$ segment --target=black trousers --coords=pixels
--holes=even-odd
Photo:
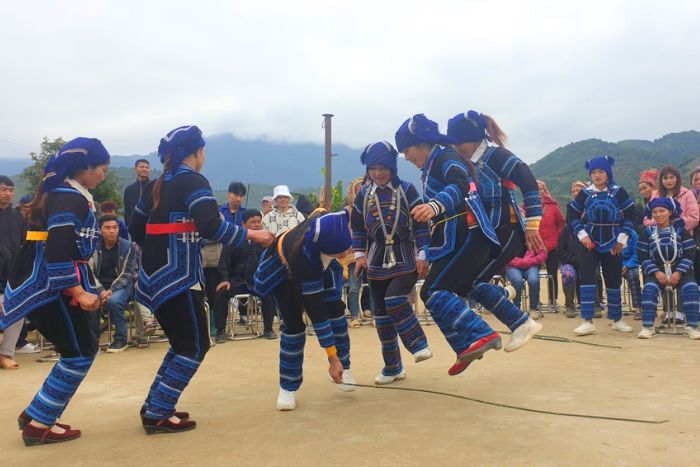
[[[343,316],[345,312],[345,304],[340,300],[329,302],[325,302],[325,306],[308,308],[305,310],[297,291],[295,291],[291,280],[287,280],[276,288],[273,294],[276,303],[284,323],[284,332],[287,334],[298,334],[303,332],[307,329],[303,319],[303,312],[306,311],[312,323],[319,323],[329,319],[337,318]]]
[[[505,267],[512,259],[521,254],[525,242],[525,238],[521,225],[514,223],[510,223],[497,228],[496,233],[501,246],[499,251],[495,245],[491,245],[487,248],[493,248],[496,253],[494,256],[480,273],[475,282],[489,282],[494,275],[503,275]]]
[[[413,289],[418,277],[416,272],[405,274],[384,280],[370,280],[370,289],[374,304],[373,313],[377,316],[387,316],[385,301],[385,297],[400,296],[407,296]]]
[[[154,313],[170,342],[175,353],[201,362],[210,348],[208,325],[204,308],[204,296],[202,292],[189,289],[163,303]]]
[[[426,303],[433,291],[442,290],[451,292],[465,298],[469,296],[477,279],[481,276],[493,256],[491,249],[492,244],[479,228],[469,229],[465,234],[458,231],[455,251],[431,263],[430,268],[421,290],[421,299]],[[464,227],[458,225],[459,230]]]
[[[622,281],[622,262],[621,255],[613,255],[609,253],[599,253],[594,249],[590,251],[583,247],[578,249],[577,253],[579,266],[579,271],[580,285],[592,285],[597,283],[597,273],[598,263],[601,266],[606,288],[620,289]],[[598,287],[599,291],[603,287]]]
[[[215,323],[217,331],[223,331],[226,326],[226,322],[228,315],[228,305],[230,299],[239,294],[253,294],[245,284],[237,287],[231,287],[228,289],[223,288],[216,293],[214,312],[215,312]],[[261,299],[264,331],[272,331],[272,327],[276,308],[273,300],[271,296],[267,296]],[[242,301],[239,305],[239,310],[242,315],[247,314],[247,306]]]
[[[205,284],[205,288],[206,298],[210,308],[211,309],[215,308],[216,288],[221,281],[221,275],[217,267],[209,267],[207,268],[203,268]]]
[[[33,325],[40,331],[43,336],[54,344],[56,352],[63,357],[93,357],[99,350],[99,343],[92,329],[93,318],[100,311],[88,312],[83,310],[76,306],[70,306],[70,298],[62,296],[56,301],[42,306],[36,309],[27,316]]]

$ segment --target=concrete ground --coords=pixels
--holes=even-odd
[[[700,374],[700,343],[681,336],[660,336],[651,340],[637,340],[640,322],[634,322],[635,334],[620,334],[611,329],[606,319],[596,320],[598,333],[580,340],[623,347],[619,349],[537,340],[512,354],[492,351],[457,378],[445,373],[455,359],[436,325],[424,326],[435,358],[417,365],[403,352],[408,378],[394,387],[421,388],[536,409],[564,412],[669,421],[662,424],[646,424],[548,415],[519,411],[439,395],[359,387],[354,393],[341,393],[328,382],[326,359],[314,336],[307,340],[304,383],[297,396],[297,410],[283,413],[275,409],[279,341],[258,340],[230,342],[212,348],[178,406],[199,422],[196,430],[187,433],[145,436],[137,412],[168,345],[160,342],[145,350],[132,349],[120,354],[101,354],[64,415],[63,421],[84,430],[80,440],[49,446],[24,447],[14,419],[28,403],[51,368],[51,363],[35,363],[36,355],[19,355],[20,370],[0,372],[3,402],[0,406],[0,464],[10,466],[41,463],[55,465],[403,465],[700,465],[697,457]],[[352,370],[359,384],[370,384],[382,365],[378,340],[373,327],[351,329]],[[543,334],[574,338],[572,330],[580,321],[546,313]],[[500,330],[505,328],[488,314],[485,319]]]

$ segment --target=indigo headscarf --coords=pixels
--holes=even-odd
[[[664,208],[670,211],[671,213],[670,219],[674,219],[679,218],[682,212],[682,209],[678,201],[673,198],[667,197],[657,197],[650,200],[645,209],[645,214],[647,218],[652,219],[652,212],[654,208],[659,207]]]
[[[176,170],[184,159],[206,145],[206,143],[202,136],[201,130],[195,125],[189,126],[181,126],[170,131],[165,137],[161,139],[158,149],[158,154],[159,158],[162,163],[166,163],[166,157],[170,155],[170,170]]]
[[[109,153],[99,139],[83,137],[78,137],[68,142],[54,155],[50,157],[44,169],[44,176],[41,191],[48,192],[62,184],[70,172],[80,169],[85,169],[109,163],[110,157]]]
[[[598,156],[598,157],[591,159],[586,162],[585,167],[588,170],[589,174],[595,169],[599,169],[603,170],[607,173],[608,177],[608,184],[610,185],[614,184],[613,168],[615,161],[612,156]]]
[[[403,122],[403,123],[397,131],[395,135],[396,144],[398,151],[403,153],[406,148],[424,143],[431,145],[439,144],[444,146],[454,144],[454,140],[440,133],[437,123],[429,119],[423,114],[417,114],[412,117]]]
[[[394,147],[389,143],[385,141],[380,141],[367,146],[360,157],[361,161],[366,167],[367,172],[371,166],[378,165],[388,168],[393,176],[397,176],[397,161],[398,153]]]
[[[459,114],[451,118],[448,122],[447,136],[455,140],[455,144],[459,144],[467,142],[477,142],[483,140],[486,136],[486,121],[482,114],[473,110],[469,110],[468,112]]]

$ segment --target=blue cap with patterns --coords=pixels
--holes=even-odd
[[[177,127],[166,134],[161,140],[158,148],[158,155],[161,162],[165,163],[168,156],[171,162],[170,166],[171,170],[175,170],[185,158],[194,153],[201,148],[205,146],[206,143],[202,136],[201,130],[195,125]]]
[[[588,171],[590,175],[593,170],[598,169],[602,170],[606,172],[608,176],[608,184],[614,184],[614,180],[613,167],[616,160],[611,156],[599,156],[594,158],[587,161],[585,167]]]
[[[667,209],[671,214],[670,218],[672,219],[679,218],[682,212],[682,209],[678,201],[673,198],[667,197],[657,197],[650,200],[645,209],[645,214],[647,218],[651,219],[653,209],[659,207]]]
[[[469,110],[468,112],[459,114],[451,118],[448,122],[447,136],[455,140],[455,144],[460,144],[466,142],[477,142],[485,139],[486,122],[482,114],[473,110]]]
[[[369,145],[366,147],[360,157],[361,161],[366,167],[367,171],[371,166],[379,165],[388,168],[394,176],[397,174],[397,161],[398,153],[394,147],[389,143],[385,141],[380,141]]]
[[[44,169],[44,176],[41,188],[41,192],[48,192],[59,186],[66,178],[70,172],[81,169],[85,169],[109,163],[110,156],[107,150],[99,139],[83,137],[78,137],[68,142],[54,155],[50,157]]]
[[[396,144],[398,151],[403,153],[406,148],[421,144],[427,144],[432,145],[439,144],[445,146],[450,144],[454,144],[454,140],[445,135],[441,134],[437,123],[429,119],[423,114],[417,114],[402,123],[395,135]]]
[[[304,253],[312,262],[316,263],[319,259],[319,254],[322,253],[329,255],[333,255],[341,253],[349,249],[351,245],[351,235],[349,225],[349,216],[348,211],[344,209],[338,212],[329,213],[310,220],[310,225],[304,236]]]

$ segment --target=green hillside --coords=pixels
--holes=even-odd
[[[696,165],[700,165],[700,133],[694,130],[666,135],[653,141],[637,140],[626,140],[615,143],[594,139],[577,142],[557,149],[530,166],[537,178],[545,180],[554,197],[563,202],[570,198],[570,185],[575,179],[587,180],[588,175],[584,167],[586,160],[599,155],[609,155],[615,158],[615,173],[616,181],[623,186],[634,196],[638,197],[637,186],[639,174],[642,170],[654,167],[659,168],[665,165],[676,165],[683,175],[683,184],[689,185],[688,175]]]

